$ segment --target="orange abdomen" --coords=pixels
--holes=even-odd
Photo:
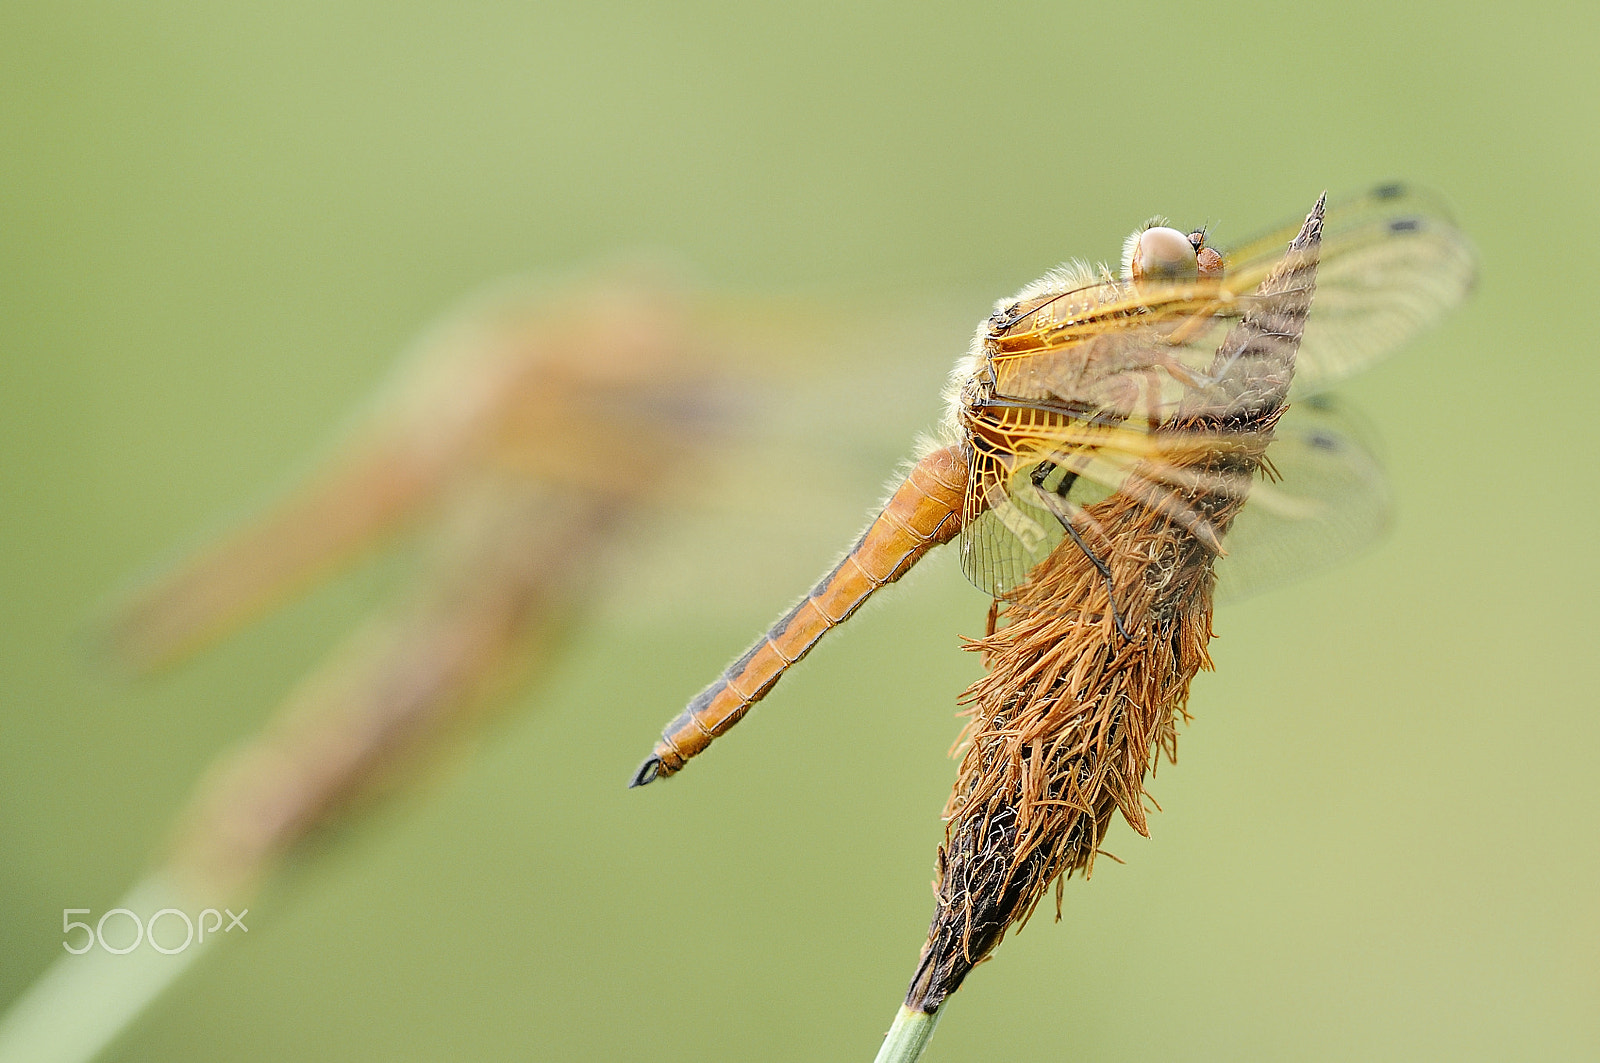
[[[653,753],[637,771],[631,785],[638,786],[672,774],[732,726],[771,689],[788,668],[806,655],[827,631],[850,617],[877,589],[898,579],[933,546],[950,541],[960,529],[962,500],[967,484],[967,464],[957,446],[932,452],[918,462],[847,556],[797,605],[775,623],[763,637],[688,705],[667,727]]]

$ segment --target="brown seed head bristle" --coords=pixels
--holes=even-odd
[[[988,672],[963,695],[969,718],[958,781],[946,810],[946,840],[940,851],[937,911],[907,1005],[932,1010],[997,943],[1008,926],[1026,921],[1055,881],[1059,908],[1061,882],[1075,871],[1088,874],[1113,814],[1119,812],[1141,834],[1146,833],[1144,777],[1160,754],[1176,757],[1176,717],[1183,713],[1192,675],[1210,663],[1205,650],[1211,634],[1211,557],[1198,541],[1150,509],[1118,495],[1096,508],[1095,517],[1119,546],[1109,558],[1128,640],[1118,633],[1111,619],[1106,582],[1085,554],[1069,543],[1038,566],[1004,609],[1005,625],[970,646],[985,656]]]

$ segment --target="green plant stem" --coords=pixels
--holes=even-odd
[[[131,1025],[158,996],[204,952],[212,947],[211,939],[196,941],[179,953],[166,955],[150,947],[148,941],[127,954],[113,954],[96,947],[82,955],[62,955],[0,1018],[0,1063],[88,1063]],[[188,897],[158,876],[151,876],[138,885],[119,905],[145,918],[168,906],[194,912]]]
[[[942,1009],[930,1013],[901,1006],[874,1063],[915,1063],[920,1060],[940,1020]]]

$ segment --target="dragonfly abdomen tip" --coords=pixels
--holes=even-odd
[[[633,775],[629,784],[629,788],[636,788],[646,785],[660,777],[662,764],[661,760],[653,754],[643,762]]]

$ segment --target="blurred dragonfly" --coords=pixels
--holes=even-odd
[[[514,282],[469,303],[432,330],[328,457],[278,500],[129,594],[105,626],[109,653],[135,672],[173,662],[363,553],[409,530],[424,542],[418,564],[388,601],[289,694],[260,732],[218,757],[197,785],[167,844],[120,906],[137,916],[164,911],[198,912],[246,902],[257,885],[322,829],[426,767],[490,708],[508,701],[514,679],[552,653],[628,549],[628,531],[646,515],[707,478],[708,461],[749,424],[733,413],[751,408],[766,382],[728,369],[756,346],[782,346],[756,322],[785,323],[772,306],[733,311],[696,297],[660,269],[633,268],[564,287]],[[0,1061],[90,1060],[218,938],[202,935],[191,948],[62,956],[0,1019]],[[634,468],[648,454],[649,475],[618,474]]]
[[[238,895],[311,830],[455,732],[521,671],[544,656],[578,617],[639,514],[671,497],[712,454],[711,441],[725,436],[735,385],[722,368],[732,341],[717,313],[660,272],[637,269],[566,287],[513,283],[473,301],[432,330],[338,448],[278,501],[142,587],[121,606],[108,630],[114,656],[141,671],[175,660],[403,530],[423,532],[423,558],[397,594],[289,696],[263,732],[215,764],[182,819],[165,871],[208,901]],[[650,454],[652,475],[614,475]]]
[[[1378,534],[1387,513],[1382,476],[1349,415],[1318,393],[1401,344],[1461,300],[1474,282],[1475,255],[1443,211],[1407,187],[1389,185],[1331,207],[1321,198],[1307,217],[1223,254],[1204,230],[1177,230],[1154,219],[1128,238],[1120,272],[1074,264],[1057,270],[998,304],[951,375],[946,421],[875,519],[837,567],[676,718],[632,780],[635,787],[674,773],[742,718],[819,639],[938,545],[957,540],[965,575],[994,598],[986,636],[972,643],[987,671],[963,696],[970,718],[940,854],[936,912],[903,1014],[932,1015],[1013,924],[1026,920],[1050,888],[1077,870],[1087,874],[1114,812],[1145,834],[1144,778],[1158,756],[1173,756],[1192,676],[1206,665],[1216,582],[1250,592],[1349,553]]]

